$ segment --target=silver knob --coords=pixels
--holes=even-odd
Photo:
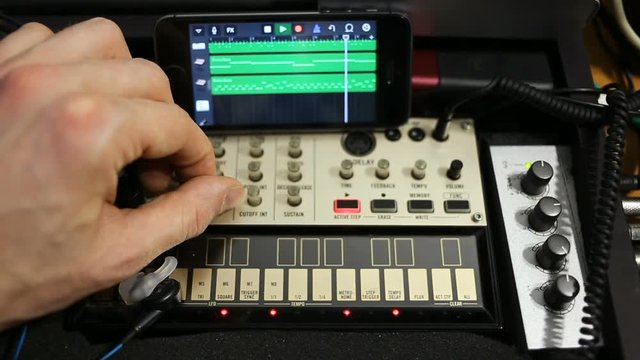
[[[260,195],[260,190],[258,186],[253,185],[249,185],[248,187],[247,185],[247,200],[248,204],[255,207],[256,206],[260,205],[262,201],[262,197]]]
[[[248,176],[250,180],[256,182],[261,180],[263,176],[263,174],[260,170],[261,163],[258,161],[252,161],[248,164],[248,168],[249,172]]]
[[[375,173],[377,178],[383,180],[389,177],[389,168],[390,164],[388,160],[384,159],[380,159],[377,164],[377,167]]]
[[[291,158],[297,158],[301,156],[302,154],[302,149],[300,148],[301,140],[299,136],[292,136],[289,141],[289,144],[288,153]]]
[[[346,180],[347,180],[353,177],[353,163],[350,159],[346,159],[341,162],[341,167],[339,173],[340,177]]]
[[[414,179],[419,180],[423,179],[425,177],[426,173],[426,169],[427,165],[426,161],[420,159],[415,162],[413,169],[412,167],[412,169],[411,174]]]
[[[293,182],[296,182],[300,180],[302,176],[302,174],[300,171],[300,163],[295,161],[291,161],[289,162],[288,163],[288,179]]]
[[[298,206],[302,203],[302,199],[300,195],[300,186],[291,185],[287,187],[287,191],[288,195],[287,201],[290,206]]]
[[[257,135],[256,136],[252,136],[250,139],[250,156],[256,158],[258,158],[262,156],[264,152],[262,146],[265,137]]]
[[[214,154],[216,158],[220,158],[224,156],[226,151],[223,145],[224,140],[221,138],[217,137],[212,139],[212,143],[214,150]]]

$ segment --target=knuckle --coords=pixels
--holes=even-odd
[[[170,86],[168,78],[164,71],[155,63],[146,59],[142,58],[135,58],[131,61],[145,71],[148,75],[149,81],[152,81],[152,87],[156,89],[161,89],[169,91]]]
[[[124,36],[119,26],[112,20],[102,17],[96,17],[89,20],[90,23],[99,34],[109,39],[113,40],[124,41]]]
[[[52,114],[57,136],[67,140],[66,144],[78,144],[82,139],[89,140],[92,134],[96,129],[97,125],[106,121],[109,110],[107,101],[103,98],[94,95],[84,94],[72,94],[58,101],[51,113]]]
[[[30,22],[21,26],[21,30],[22,29],[32,32],[36,32],[41,33],[44,35],[51,35],[54,33],[51,29],[44,25],[40,23],[36,22]]]
[[[35,93],[44,87],[43,84],[49,84],[55,71],[50,66],[42,65],[26,65],[11,70],[2,78],[1,83],[0,92],[4,95],[11,96],[11,101],[19,104],[28,99],[33,97]]]

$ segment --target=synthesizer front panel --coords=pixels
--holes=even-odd
[[[202,236],[187,241],[167,253],[178,258],[177,268],[171,276],[181,284],[181,303],[156,326],[219,328],[230,327],[315,327],[364,327],[497,329],[502,325],[498,308],[492,255],[486,216],[474,122],[468,119],[451,121],[449,141],[440,142],[431,138],[436,119],[412,118],[402,127],[380,131],[351,131],[343,133],[261,134],[210,136],[216,154],[218,174],[239,178],[246,187],[247,197],[241,205],[217,217]],[[135,307],[123,305],[113,291],[91,297],[84,309],[82,323],[86,326],[125,322],[136,316]]]
[[[246,185],[248,196],[247,201],[234,209],[216,218],[212,223],[238,226],[275,224],[360,226],[364,225],[417,226],[486,226],[485,210],[474,125],[472,120],[453,120],[450,127],[450,141],[439,142],[430,137],[435,127],[436,119],[413,118],[402,127],[388,131],[338,133],[210,136],[216,152],[219,174],[237,178]]]

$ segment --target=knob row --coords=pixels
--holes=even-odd
[[[375,174],[378,179],[383,180],[387,179],[390,174],[390,162],[386,159],[380,159],[377,164],[375,171]],[[415,162],[410,175],[416,180],[421,180],[425,178],[427,165],[425,160],[420,159]],[[462,160],[453,160],[447,172],[447,177],[452,180],[456,180],[460,179],[463,166]],[[341,162],[339,174],[342,179],[347,180],[351,179],[353,176],[353,161],[346,159]]]
[[[254,158],[261,158],[264,154],[264,150],[262,146],[265,140],[264,136],[260,135],[253,135],[249,141],[249,155]],[[300,136],[292,136],[289,141],[288,148],[288,155],[292,158],[297,159],[302,155],[301,140]],[[214,153],[216,158],[221,158],[225,155],[226,151],[223,145],[223,138],[213,138]]]
[[[262,203],[262,197],[260,194],[260,187],[253,185],[249,185],[251,186],[247,186],[247,203],[251,206],[255,207],[258,206]],[[287,187],[287,203],[291,206],[299,206],[302,202],[302,198],[300,195],[300,186],[291,185]]]

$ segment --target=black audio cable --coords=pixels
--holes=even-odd
[[[143,311],[130,329],[120,341],[111,347],[96,359],[105,360],[113,358],[124,346],[128,342],[149,328],[168,311],[172,309],[180,303],[180,286],[179,282],[171,278],[167,278],[158,284],[154,289],[150,295],[141,302]]]
[[[616,210],[619,199],[619,191],[624,151],[625,135],[625,129],[628,118],[628,102],[625,93],[620,90],[612,90],[607,96],[609,125],[605,142],[600,182],[596,201],[594,225],[587,250],[588,273],[585,287],[586,295],[585,300],[587,305],[583,310],[588,316],[583,317],[582,321],[585,325],[580,330],[582,334],[589,336],[580,338],[579,343],[587,348],[584,356],[588,359],[596,359],[597,353],[597,347],[600,341],[602,329],[602,319],[604,304],[607,292],[609,261],[612,235]]]

